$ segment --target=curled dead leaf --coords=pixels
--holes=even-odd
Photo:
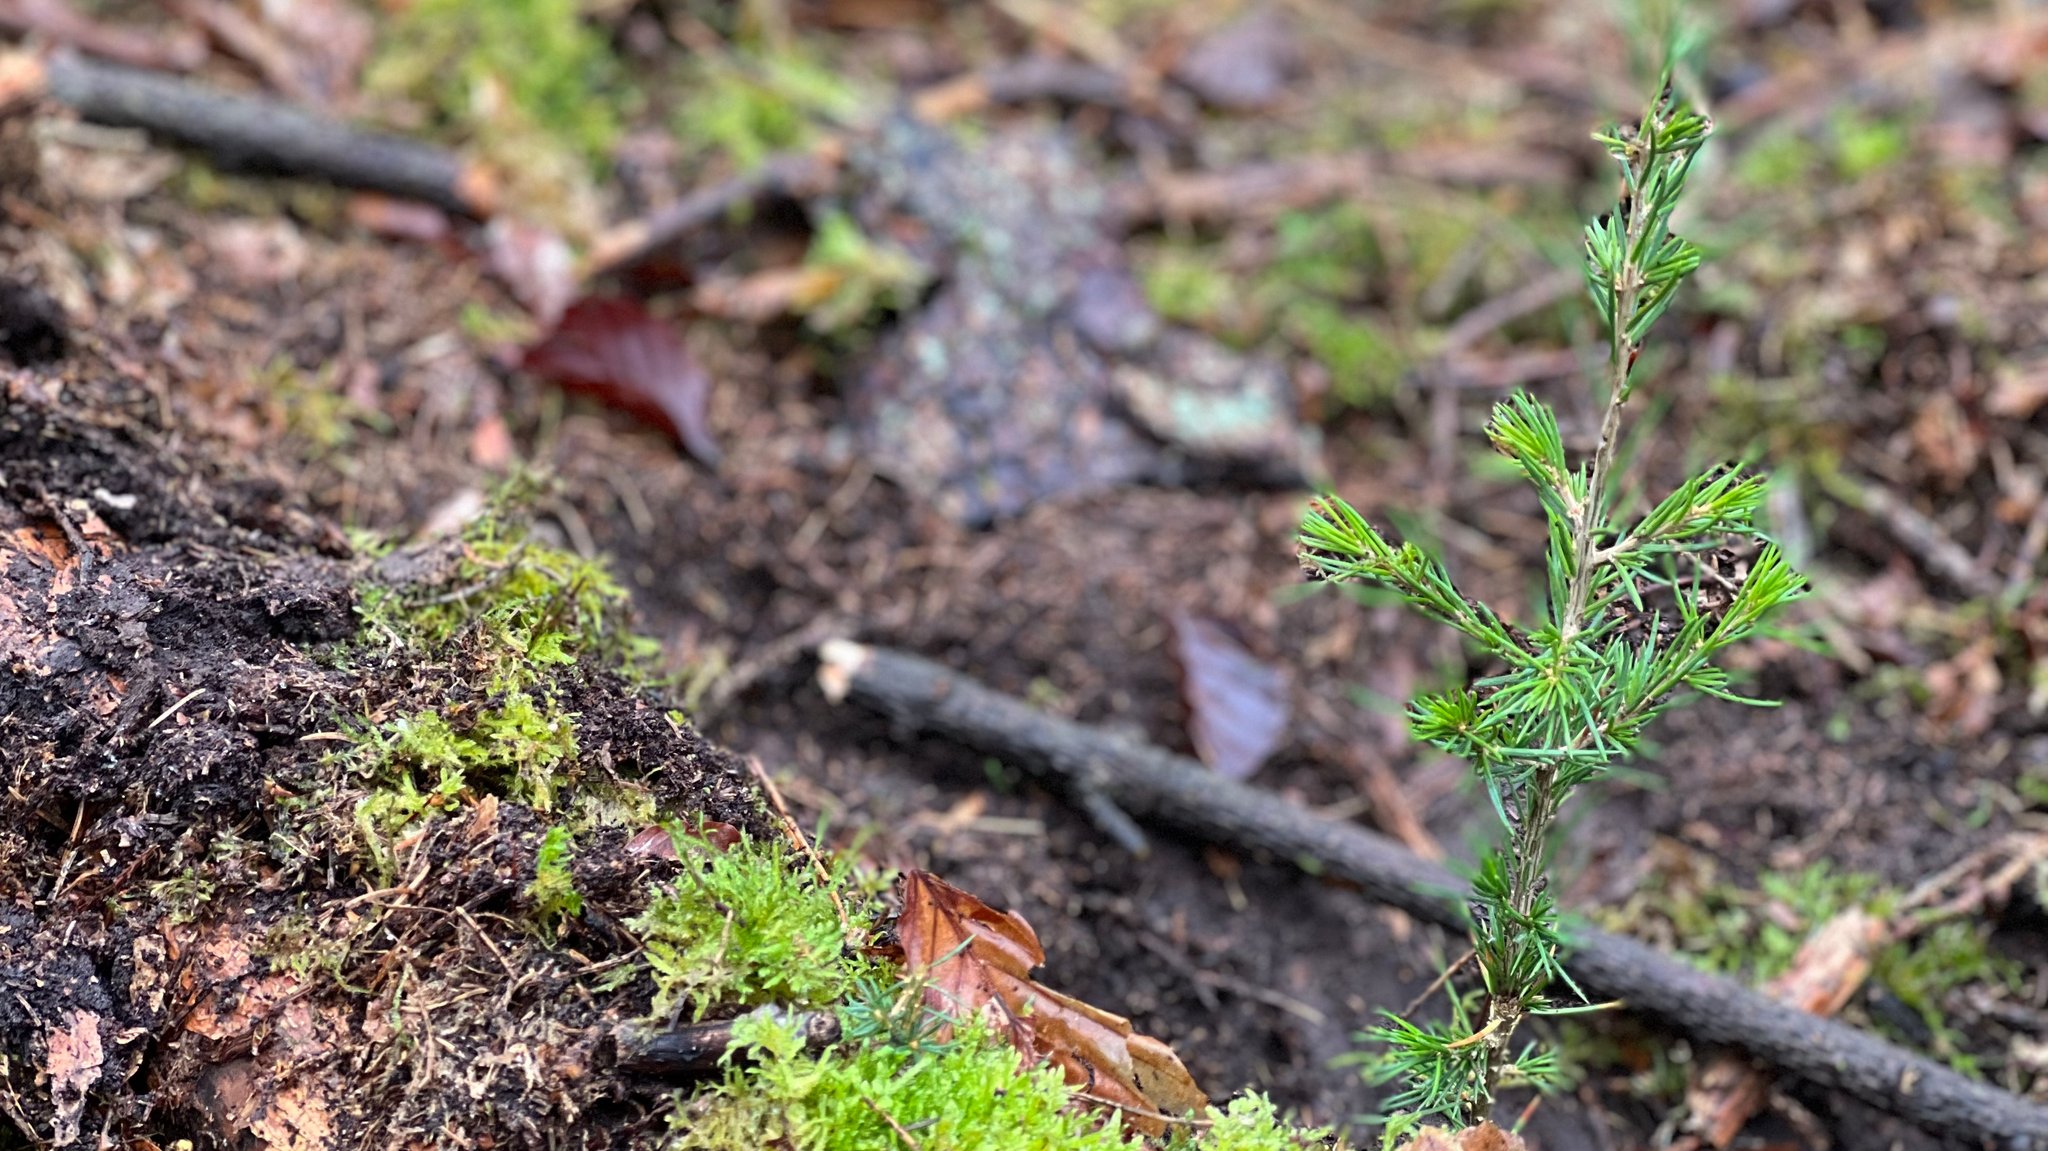
[[[1128,1020],[1054,991],[1030,979],[1028,973],[1045,959],[1034,929],[1017,913],[997,910],[925,871],[911,870],[902,879],[903,910],[895,926],[907,972],[927,980],[926,999],[933,1008],[955,1016],[978,1014],[1015,1046],[1026,1063],[1047,1062],[1061,1069],[1069,1085],[1089,1101],[1121,1110],[1130,1127],[1154,1136],[1165,1133],[1167,1121],[1160,1117],[1199,1110],[1208,1100],[1170,1048],[1156,1039],[1135,1032]]]
[[[680,858],[674,839],[667,828],[657,825],[643,828],[630,838],[624,849],[627,854],[656,859],[675,860]],[[742,833],[731,824],[706,819],[700,821],[694,833],[716,850],[725,851],[741,842]]]

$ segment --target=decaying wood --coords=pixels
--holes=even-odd
[[[496,205],[496,185],[485,169],[469,164],[453,152],[416,141],[365,131],[276,101],[224,92],[198,83],[90,59],[71,53],[60,53],[45,61],[11,57],[9,73],[33,76],[43,94],[91,121],[143,130],[206,152],[226,164],[293,175],[430,203],[448,210],[478,217],[490,216]]]
[[[652,1031],[636,1026],[623,1026],[616,1032],[617,1068],[628,1073],[666,1079],[690,1079],[714,1072],[733,1044],[734,1019],[679,1025],[664,1031]],[[841,1024],[833,1012],[781,1012],[784,1021],[793,1025],[808,1050],[820,1050],[840,1040]]]
[[[1448,929],[1464,930],[1463,883],[1454,874],[1359,826],[1318,818],[1279,797],[1218,777],[1196,763],[1135,739],[1059,719],[920,657],[840,640],[822,645],[820,677],[828,690],[877,709],[907,729],[939,733],[1037,771],[1056,781],[1079,777],[1131,812],[1220,842],[1317,864],[1321,872],[1355,882],[1369,896]],[[1760,1061],[1834,1089],[1947,1137],[1988,1141],[2013,1151],[2048,1149],[2048,1110],[1836,1021],[1798,1012],[1729,979],[1701,971],[1635,940],[1587,929],[1576,931],[1569,966],[1578,983],[1697,1040],[1736,1047]]]

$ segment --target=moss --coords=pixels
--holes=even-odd
[[[364,641],[434,652],[461,638],[492,691],[515,692],[536,686],[551,668],[566,667],[585,657],[642,679],[658,653],[658,644],[633,632],[629,624],[630,598],[601,561],[583,558],[532,540],[519,521],[517,508],[532,497],[532,481],[515,480],[494,496],[487,511],[464,530],[454,568],[431,588],[411,589],[372,582],[360,587],[358,611],[365,621]]]
[[[639,785],[582,775],[578,761],[576,717],[562,702],[560,678],[582,659],[621,669],[631,678],[651,664],[658,647],[628,626],[628,597],[602,563],[541,545],[519,527],[515,509],[533,496],[533,482],[515,479],[449,550],[453,568],[426,586],[409,587],[372,582],[359,588],[358,610],[365,622],[357,656],[452,669],[471,692],[361,729],[346,755],[348,767],[367,787],[355,810],[356,828],[376,873],[390,879],[396,842],[416,825],[485,794],[513,800],[542,812],[569,811],[574,827],[650,822],[654,801]]]
[[[1154,250],[1142,266],[1143,287],[1150,305],[1166,320],[1212,329],[1235,326],[1231,311],[1238,293],[1230,277],[1222,270],[1214,253],[1178,245],[1168,245]]]
[[[1327,301],[1310,299],[1295,303],[1287,309],[1282,328],[1328,371],[1332,395],[1341,403],[1352,406],[1369,406],[1394,394],[1410,362],[1386,327],[1366,316],[1349,317]]]
[[[215,882],[203,871],[196,867],[187,867],[175,876],[152,884],[149,889],[151,898],[171,924],[192,923],[211,900],[216,888]]]
[[[1863,110],[1843,108],[1829,120],[1824,138],[1817,142],[1795,127],[1769,130],[1744,150],[1736,165],[1737,178],[1757,191],[1781,191],[1815,182],[1853,182],[1891,167],[1910,153],[1914,124],[1908,117],[1878,115]]]
[[[305,913],[293,913],[278,920],[268,928],[252,953],[270,962],[273,968],[287,971],[304,981],[316,973],[324,975],[346,990],[367,994],[348,984],[343,975],[350,953],[350,942],[348,938],[322,930]]]
[[[859,119],[868,102],[858,87],[814,55],[797,47],[780,52],[739,54],[699,60],[683,89],[686,95],[677,108],[673,121],[677,137],[694,153],[721,155],[740,168],[753,167],[774,152],[799,148],[811,142],[822,126]]]
[[[516,116],[563,141],[595,163],[603,163],[620,131],[619,101],[623,73],[601,34],[584,22],[577,0],[415,0],[386,26],[367,76],[372,90],[421,97],[434,109],[443,125],[470,132],[489,131],[491,114]]]
[[[844,212],[828,211],[819,218],[804,265],[818,274],[819,296],[804,306],[806,323],[819,333],[846,333],[865,326],[878,313],[910,308],[930,280],[930,271],[901,246],[869,237]]]
[[[535,877],[525,892],[543,929],[551,939],[563,921],[582,914],[583,900],[571,877],[572,839],[567,827],[556,825],[547,831],[536,854]]]
[[[577,0],[415,0],[382,28],[376,53],[365,73],[365,90],[387,102],[404,101],[426,110],[429,129],[470,149],[488,165],[510,203],[572,237],[590,236],[602,223],[594,181],[605,173],[627,109],[637,98],[603,35],[583,20]]]
[[[1851,109],[1844,109],[1833,118],[1831,125],[1833,140],[1833,164],[1838,177],[1851,182],[1891,166],[1910,151],[1912,133],[1910,125],[1898,119],[1867,115]]]
[[[1305,1148],[1329,1146],[1330,1132],[1325,1129],[1292,1129],[1282,1120],[1270,1099],[1253,1091],[1231,1100],[1223,1109],[1211,1107],[1205,1117],[1210,1126],[1192,1139],[1184,1133],[1174,1143],[1175,1148],[1199,1148],[1205,1151],[1300,1151]]]
[[[834,890],[846,884],[850,869],[834,874],[832,886],[792,864],[780,844],[745,841],[722,852],[672,826],[671,835],[685,864],[684,874],[668,890],[656,895],[632,926],[642,937],[656,987],[654,1010],[659,1016],[686,1005],[695,1019],[717,1006],[773,1003],[797,1007],[823,1007],[845,998],[869,964],[846,957],[848,934]]]
[[[1106,1123],[1069,1107],[1069,1093],[1059,1072],[1046,1066],[1020,1070],[1016,1052],[979,1026],[964,1027],[959,1041],[937,1053],[916,1053],[882,1046],[833,1051],[816,1058],[806,1056],[795,1030],[772,1014],[760,1013],[735,1024],[735,1037],[756,1063],[750,1071],[729,1064],[725,1080],[711,1091],[708,1107],[679,1108],[671,1148],[676,1150],[787,1146],[806,1151],[902,1151],[906,1132],[921,1146],[962,1151],[1082,1151],[1130,1146],[1114,1120]]]

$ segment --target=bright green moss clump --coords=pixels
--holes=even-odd
[[[802,1151],[901,1151],[905,1145],[897,1129],[915,1127],[919,1145],[953,1151],[1087,1151],[1130,1146],[1117,1124],[1071,1108],[1061,1073],[1047,1066],[1020,1070],[1016,1051],[978,1027],[964,1029],[959,1041],[936,1053],[915,1055],[889,1046],[833,1052],[814,1058],[803,1055],[801,1038],[785,1023],[763,1013],[740,1021],[734,1033],[758,1064],[750,1070],[730,1068],[707,1113],[678,1120],[672,1148],[717,1151],[739,1147],[791,1146]]]
[[[1281,1120],[1271,1099],[1256,1093],[1248,1093],[1231,1100],[1226,1108],[1209,1108],[1207,1119],[1210,1125],[1199,1137],[1177,1141],[1176,1147],[1198,1148],[1202,1151],[1301,1151],[1309,1147],[1332,1148],[1327,1129],[1292,1129]]]
[[[843,999],[872,964],[848,952],[848,926],[833,898],[833,888],[847,886],[848,874],[842,870],[828,887],[810,870],[795,867],[780,844],[745,841],[721,852],[673,827],[670,832],[688,870],[669,890],[656,895],[631,927],[641,936],[656,983],[655,1014],[665,1014],[684,1003],[698,1020],[715,1005],[775,1003],[792,1007],[824,1007]]]
[[[359,611],[365,622],[354,658],[383,658],[414,666],[446,668],[487,695],[450,701],[364,726],[350,752],[352,770],[369,785],[354,814],[374,872],[387,879],[395,872],[394,845],[409,828],[488,793],[547,813],[570,807],[576,826],[649,822],[655,810],[644,789],[607,779],[579,780],[576,718],[560,697],[560,677],[582,658],[631,673],[648,662],[656,645],[630,630],[627,595],[602,564],[538,543],[516,526],[506,509],[526,494],[514,487],[440,552],[453,561],[433,578],[411,584],[370,581],[359,589]]]
[[[373,89],[404,92],[426,98],[445,123],[473,132],[489,132],[492,116],[520,118],[601,165],[620,131],[618,107],[622,73],[603,36],[583,20],[577,0],[414,0],[388,26],[369,77]]]

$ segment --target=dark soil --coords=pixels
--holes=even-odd
[[[53,374],[14,372],[0,434],[10,496],[0,501],[5,567],[0,572],[0,647],[9,666],[0,722],[12,764],[0,827],[0,1056],[50,1076],[47,1090],[0,1087],[0,1102],[17,1130],[62,1145],[112,1129],[218,1145],[389,1146],[420,1138],[523,1144],[621,1145],[652,1121],[663,1092],[604,1076],[614,1026],[646,1013],[646,985],[594,1000],[578,978],[622,945],[605,927],[644,904],[643,881],[670,865],[625,853],[626,829],[586,837],[574,876],[591,909],[561,949],[539,944],[525,893],[547,817],[490,797],[463,817],[428,822],[404,847],[405,877],[377,888],[350,816],[368,783],[332,754],[337,728],[428,708],[459,715],[468,697],[461,639],[438,661],[397,663],[357,640],[356,592],[365,575],[332,528],[297,509],[276,482],[193,455],[167,456],[139,389],[100,359],[81,355]],[[545,685],[578,718],[579,772],[650,781],[666,813],[778,836],[745,770],[608,671],[576,666]],[[328,967],[296,967],[293,958],[318,949]]]

